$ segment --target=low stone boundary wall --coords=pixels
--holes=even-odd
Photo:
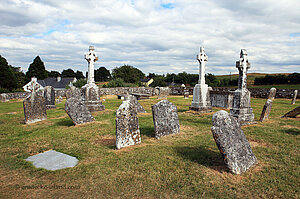
[[[116,88],[99,88],[100,94],[101,95],[118,95],[130,93],[137,93],[148,94],[152,96],[157,95],[158,95],[158,92],[156,88],[148,87],[120,87]],[[251,97],[260,98],[267,98],[270,89],[264,88],[249,88],[249,89],[251,93]],[[293,97],[294,91],[296,89],[278,89],[276,93],[276,98],[288,98],[288,99]],[[193,93],[193,87],[186,88],[180,87],[170,87],[170,95],[184,95],[185,90],[189,90],[189,94],[192,95]],[[30,95],[30,93],[28,92],[19,92],[15,93],[5,93],[8,95],[8,99],[24,99]],[[235,88],[213,88],[214,94],[217,94],[214,92],[220,92],[221,95],[223,93],[221,92],[233,91],[237,89]],[[56,90],[55,93],[56,93],[56,97],[60,96],[65,97],[66,90]],[[297,98],[300,98],[300,92],[298,92],[298,94]]]

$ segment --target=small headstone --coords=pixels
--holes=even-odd
[[[170,92],[169,87],[159,87],[158,90],[159,90],[158,99],[166,99],[168,96]]]
[[[116,149],[120,149],[127,146],[136,145],[141,143],[141,139],[139,127],[139,123],[137,115],[137,109],[135,105],[133,104],[131,100],[124,100],[116,112]]]
[[[214,114],[212,119],[213,125],[211,129],[213,136],[222,156],[224,161],[226,165],[232,173],[236,174],[240,174],[246,171],[251,167],[256,164],[257,160],[251,149],[250,145],[245,136],[239,124],[235,118],[231,116],[225,111],[221,110]]]
[[[137,109],[137,113],[146,113],[145,109],[143,107],[138,101],[134,95],[126,95],[125,98],[125,100],[130,100],[133,105],[134,103],[134,105]]]
[[[260,121],[262,122],[268,118],[271,111],[272,105],[272,100],[270,99],[268,99],[265,104],[262,111],[261,116],[259,121]]]
[[[154,126],[155,137],[159,139],[162,136],[170,135],[171,134],[176,134],[180,132],[179,120],[178,118],[177,107],[173,104],[167,100],[163,100],[152,106],[152,110]]]
[[[185,89],[184,90],[184,98],[187,99],[189,98],[189,89],[187,88]]]
[[[31,96],[30,96],[23,101],[24,114],[25,118],[25,123],[28,124],[34,123],[39,121],[46,120],[47,118],[46,110],[46,106],[44,97],[40,96],[35,93],[32,93]]]
[[[70,87],[66,92],[66,99],[73,98],[75,98],[80,99],[81,97],[81,93],[80,89],[75,87],[76,86],[71,85]]]
[[[60,104],[62,101],[62,97],[60,95],[56,100],[56,104]]]
[[[294,93],[293,98],[291,104],[295,104],[298,93],[298,90],[295,90]]]
[[[65,104],[65,110],[75,125],[91,122],[94,120],[94,119],[90,112],[87,108],[83,101],[81,99],[73,98],[68,98]]]
[[[37,168],[43,168],[49,170],[53,170],[51,171],[62,169],[76,166],[78,162],[78,159],[75,157],[70,156],[60,152],[58,152],[54,150],[50,150],[36,155],[31,156],[24,160],[34,163],[32,164]]]
[[[274,88],[271,88],[269,92],[268,99],[273,100],[275,99],[276,93],[276,88],[272,87]]]
[[[299,116],[300,112],[300,106],[298,106],[298,107],[290,111],[281,117],[282,118],[287,117],[292,118],[296,118],[298,114]]]
[[[8,96],[7,94],[3,93],[1,94],[0,95],[0,101],[3,102],[8,102],[9,101]]]
[[[51,86],[47,86],[45,87],[44,88],[44,96],[47,110],[48,109],[52,109],[56,108],[55,103],[55,91],[53,87]]]

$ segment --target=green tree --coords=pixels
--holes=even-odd
[[[125,82],[130,83],[137,83],[146,76],[145,75],[141,70],[140,70],[132,66],[128,65],[122,65],[124,66],[114,68],[112,72],[112,75],[114,79],[117,78],[122,78]]]
[[[52,71],[48,73],[48,77],[56,77],[54,78],[61,76],[61,74],[57,71]]]
[[[80,80],[78,79],[84,79],[84,76],[82,71],[77,70],[75,74],[76,74],[76,77],[75,75],[76,79]]]
[[[95,81],[98,82],[103,82],[107,81],[111,79],[111,75],[109,71],[110,70],[108,70],[104,67],[100,67],[99,69],[95,70]]]
[[[32,77],[36,77],[37,79],[42,80],[48,77],[48,74],[46,70],[43,62],[38,55],[30,65],[27,72],[26,73],[26,80],[29,81],[30,81]]]
[[[5,88],[10,90],[10,91],[15,88],[17,88],[17,80],[14,71],[13,71],[11,66],[9,66],[7,60],[3,57],[0,54],[0,72],[1,70],[0,77],[0,88]]]
[[[61,74],[63,78],[64,77],[76,77],[76,73],[71,69],[70,68],[66,70],[63,70]]]

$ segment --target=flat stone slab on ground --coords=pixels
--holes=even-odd
[[[299,116],[300,112],[300,106],[298,106],[298,107],[290,111],[281,117],[282,118],[287,117],[292,118],[296,118],[298,114]]]
[[[76,166],[78,162],[78,159],[75,157],[73,157],[63,153],[55,151],[56,150],[51,150],[35,155],[31,156],[24,160],[34,163],[32,164],[37,168],[43,168],[49,170],[53,170],[51,171],[62,169]]]
[[[246,171],[251,167],[256,164],[257,160],[255,156],[252,151],[251,147],[238,122],[237,123],[237,119],[229,115],[226,111],[222,110],[214,114],[212,119],[213,125],[211,129],[213,136],[225,163],[231,172],[236,174],[240,174]]]

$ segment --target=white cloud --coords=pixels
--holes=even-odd
[[[300,72],[300,14],[299,10],[300,4],[299,0],[267,0],[263,1],[253,0],[242,1],[234,0],[221,1],[217,0],[210,1],[200,0],[95,0],[85,1],[63,0],[10,0],[0,2],[0,54],[6,58],[10,64],[22,67],[25,72],[35,56],[40,55],[46,66],[46,70],[58,70],[69,69],[87,71],[87,64],[82,55],[87,52],[89,45],[94,45],[100,58],[95,67],[105,66],[109,69],[125,64],[130,64],[141,69],[145,73],[153,72],[158,73],[178,73],[184,71],[197,74],[198,66],[196,59],[200,46],[204,46],[209,59],[207,63],[207,72],[218,74],[227,74],[237,71],[235,67],[235,61],[239,59],[240,48],[247,48],[252,67],[249,72]]]

